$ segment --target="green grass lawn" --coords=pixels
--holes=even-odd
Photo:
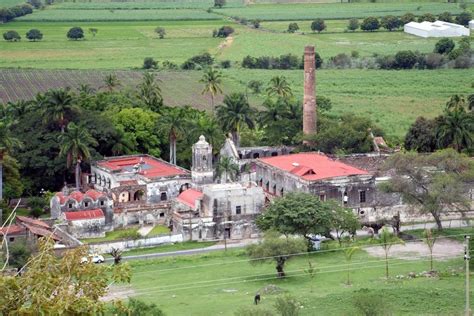
[[[122,256],[143,255],[157,253],[171,252],[175,251],[196,249],[208,247],[217,244],[214,242],[205,242],[187,241],[173,244],[159,245],[161,246],[142,248],[129,250],[124,252]]]
[[[91,1],[66,1],[61,3],[55,4],[54,8],[61,9],[69,9],[73,10],[84,9],[174,9],[193,8],[206,9],[214,6],[214,0],[189,0],[167,1],[128,1],[124,2],[110,1],[100,1],[95,0]],[[242,0],[226,0],[226,7],[241,6],[243,5]]]
[[[220,12],[230,17],[236,16],[240,17],[244,17],[250,20],[254,19],[269,20],[312,20],[316,18],[333,19],[362,18],[370,16],[374,16],[378,17],[388,15],[393,15],[400,16],[410,11],[416,15],[421,15],[425,13],[437,14],[448,11],[454,14],[462,11],[457,4],[451,3],[428,2],[420,3],[412,2],[408,3],[391,2],[389,3],[346,3],[312,4],[258,4],[243,8],[226,8],[215,12]]]
[[[12,7],[16,5],[20,5],[25,3],[27,1],[21,0],[1,0],[0,3],[0,8],[7,7],[7,8]]]
[[[147,302],[157,304],[167,315],[233,315],[238,308],[243,306],[252,307],[254,294],[269,284],[274,284],[288,294],[295,296],[304,305],[300,315],[355,315],[352,303],[353,292],[363,288],[368,289],[375,295],[383,295],[386,309],[395,315],[459,315],[464,307],[463,276],[445,273],[439,278],[391,279],[387,282],[384,278],[384,261],[378,258],[370,257],[363,251],[355,254],[353,258],[351,278],[353,282],[352,286],[346,286],[346,266],[343,254],[338,251],[296,257],[286,265],[287,279],[277,280],[273,263],[252,266],[243,252],[234,250],[197,256],[170,258],[160,260],[131,262],[133,270],[132,286],[137,297]],[[406,275],[410,272],[421,272],[429,269],[429,262],[422,260],[409,260],[390,259],[390,276]],[[462,257],[448,261],[436,262],[435,266],[438,271],[450,271],[454,269],[462,269],[463,262]],[[303,272],[308,266],[309,260],[319,269],[313,281],[313,292],[309,277]],[[262,294],[261,307],[271,310],[277,295]]]
[[[94,243],[112,241],[124,239],[129,239],[132,237],[138,237],[138,228],[134,227],[130,228],[122,229],[115,229],[114,231],[108,232],[105,233],[106,236],[101,238],[96,238],[82,239],[81,241],[85,243]]]
[[[168,234],[170,231],[168,227],[163,225],[156,225],[147,235],[147,237],[151,237],[166,234]]]

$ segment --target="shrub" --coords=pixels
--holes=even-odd
[[[438,20],[448,22],[453,22],[452,16],[450,12],[445,12],[441,13],[438,17]]]
[[[196,68],[196,64],[193,62],[189,60],[185,61],[181,66],[181,68],[184,70],[194,70]]]
[[[353,31],[357,30],[359,27],[359,23],[358,19],[353,18],[349,20],[348,25],[348,30]]]
[[[240,18],[238,22],[243,25],[247,25],[248,24],[248,20],[245,18]]]
[[[19,41],[21,40],[21,36],[16,32],[17,31],[11,30],[9,31],[8,31],[3,34],[3,38],[7,41],[14,42]]]
[[[119,232],[118,237],[120,239],[139,239],[142,237],[138,231],[136,230],[132,230],[128,229],[130,230],[125,230],[121,232]]]
[[[248,82],[247,87],[255,94],[257,94],[261,92],[262,91],[263,83],[262,81],[256,80],[252,80]]]
[[[364,19],[361,25],[361,29],[365,31],[374,31],[379,29],[380,28],[380,24],[379,20],[375,17],[368,17]]]
[[[333,65],[338,68],[349,68],[351,65],[351,58],[347,55],[344,53],[342,53],[330,58],[330,60]]]
[[[400,17],[400,21],[401,25],[404,25],[411,22],[416,20],[416,18],[414,14],[410,13],[405,13],[404,15]]]
[[[471,60],[470,56],[464,55],[457,57],[455,61],[454,68],[461,69],[466,69],[471,67]]]
[[[160,39],[163,39],[165,37],[166,33],[165,29],[162,27],[158,27],[155,29],[155,33],[157,33]]]
[[[6,23],[15,18],[15,16],[13,12],[10,9],[6,8],[0,8],[0,22],[2,23]]]
[[[472,20],[472,14],[469,12],[465,11],[461,13],[456,17],[456,23],[460,24],[461,25],[468,26],[470,20]]]
[[[247,68],[253,69],[256,68],[256,58],[248,55],[247,56],[243,58],[242,63],[242,67]]]
[[[435,120],[429,120],[422,117],[418,117],[414,123],[410,127],[405,137],[404,144],[405,150],[414,150],[420,152],[431,152],[435,151],[437,147],[436,144],[437,143],[436,134],[437,125]]]
[[[26,38],[31,41],[38,41],[42,39],[43,37],[43,35],[40,30],[36,29],[30,29],[26,34]]]
[[[220,64],[221,68],[222,68],[226,69],[231,68],[231,61],[229,60],[223,60],[223,62],[222,60]]]
[[[395,54],[395,63],[397,67],[397,68],[408,69],[412,69],[415,65],[417,61],[417,55],[412,51],[409,50],[405,51],[400,51]]]
[[[381,22],[382,27],[390,31],[391,31],[400,27],[400,21],[397,17],[390,15],[382,17]]]
[[[240,307],[234,314],[234,316],[272,316],[274,315],[271,311],[257,307]]]
[[[319,18],[315,20],[314,20],[311,25],[311,29],[313,32],[317,31],[319,33],[324,30],[326,29],[326,25],[324,20]]]
[[[352,298],[352,302],[354,306],[362,315],[371,316],[383,315],[385,308],[385,303],[383,298],[380,293],[374,293],[367,289],[361,289],[354,292]]]
[[[225,6],[226,2],[226,0],[214,0],[214,7],[219,8],[223,8],[221,7]]]
[[[72,40],[76,40],[83,39],[84,37],[84,32],[82,28],[80,27],[72,27],[67,33],[67,38]]]
[[[288,26],[288,30],[286,30],[290,33],[294,33],[299,30],[299,28],[298,24],[294,22],[295,23],[290,23]]]
[[[454,49],[455,45],[454,41],[452,39],[448,38],[441,38],[435,45],[434,52],[436,53],[443,54],[447,54],[451,52]]]
[[[396,66],[396,64],[394,56],[379,56],[377,57],[376,58],[376,62],[379,66],[380,69],[394,69]]]
[[[39,0],[28,0],[27,3],[37,9],[41,8],[43,5],[41,1]]]
[[[256,19],[258,20],[254,20],[253,19],[252,24],[254,27],[255,28],[257,29],[260,28],[260,22],[261,24],[260,20]]]
[[[429,21],[429,22],[433,22],[437,19],[436,18],[433,14],[427,13],[426,13],[422,15],[418,18],[418,22]]]
[[[173,70],[174,70],[178,69],[178,65],[175,63],[168,60],[166,60],[162,62],[162,67],[166,69]]]
[[[214,62],[214,60],[212,56],[207,52],[200,55],[193,56],[182,64],[181,68],[187,70],[191,70],[196,69],[197,64],[198,65],[202,67],[211,66]]]
[[[222,26],[217,32],[215,36],[216,37],[220,37],[224,38],[227,37],[234,32],[234,29],[232,27],[228,26]]]
[[[427,54],[425,57],[425,64],[426,68],[431,69],[436,69],[440,67],[443,63],[444,58],[443,55],[436,53],[430,53],[432,54]]]
[[[351,57],[354,58],[359,58],[360,56],[359,52],[354,50],[352,51],[351,52]]]
[[[144,69],[153,69],[157,68],[158,64],[157,60],[156,62],[152,57],[147,57],[144,59],[143,68]]]
[[[289,316],[295,316],[299,315],[300,308],[300,304],[294,297],[288,296],[282,296],[277,298],[274,306],[277,311],[280,315]]]

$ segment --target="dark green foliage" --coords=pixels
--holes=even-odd
[[[471,13],[467,11],[463,11],[463,12],[459,14],[456,18],[456,23],[462,25],[467,26],[469,25],[469,21],[472,20],[472,15]]]
[[[258,94],[262,92],[263,82],[258,80],[252,80],[248,82],[247,86],[254,94]]]
[[[224,60],[220,62],[220,64],[221,68],[222,68],[226,69],[231,68],[232,62],[229,60]]]
[[[10,252],[9,265],[14,268],[21,269],[27,262],[31,254],[30,248],[29,250],[26,245],[18,243],[17,243],[10,248]]]
[[[430,120],[423,117],[419,117],[411,126],[407,133],[405,137],[404,144],[405,149],[410,150],[414,150],[418,152],[432,152],[437,149],[436,132],[437,125],[435,120]]]
[[[304,56],[301,60],[296,56],[291,54],[286,54],[278,57],[264,56],[257,57],[247,56],[243,58],[242,63],[242,67],[246,68],[255,69],[286,69],[284,70],[293,69],[303,69],[303,60]],[[322,61],[320,55],[316,52],[316,68],[320,68]]]
[[[316,30],[319,34],[322,30],[323,32],[327,27],[324,20],[322,19],[317,19],[313,21],[311,25],[311,29],[314,33]]]
[[[330,58],[330,62],[337,68],[343,69],[341,68],[350,68],[351,66],[351,57],[345,54],[345,53],[341,53],[337,55]]]
[[[441,38],[435,45],[434,52],[436,53],[443,54],[447,54],[451,52],[454,49],[455,45],[454,41],[450,38]]]
[[[412,51],[409,50],[405,51],[400,51],[396,53],[395,57],[395,61],[397,68],[404,69],[412,69],[415,65],[417,62],[417,55]]]
[[[3,34],[3,38],[7,41],[14,42],[19,41],[21,40],[21,36],[16,32],[17,31],[11,30],[4,33]]]
[[[399,28],[401,23],[398,17],[392,16],[393,15],[390,15],[382,17],[381,22],[381,26],[389,31],[391,31]]]
[[[158,62],[156,61],[151,57],[147,57],[144,59],[143,68],[144,69],[154,69],[158,68]]]
[[[357,310],[364,316],[375,316],[386,315],[386,304],[383,296],[368,289],[361,289],[354,292],[352,296],[352,303]]]
[[[27,2],[36,9],[38,9],[42,7],[43,6],[43,2],[42,4],[41,0],[28,0]]]
[[[353,18],[349,20],[348,25],[348,30],[353,31],[357,30],[359,27],[360,26],[359,23],[358,19]]]
[[[128,303],[125,308],[119,308],[115,306],[110,309],[112,313],[117,316],[127,316],[131,315],[138,316],[163,316],[165,315],[162,310],[158,308],[155,304],[148,304],[138,299],[128,298]]]
[[[401,26],[403,26],[408,23],[416,20],[416,18],[414,14],[407,12],[409,13],[405,13],[404,15],[400,17],[400,22]]]
[[[36,29],[30,29],[26,34],[26,38],[31,41],[38,41],[42,39],[43,37],[43,35],[40,30]]]
[[[368,17],[364,19],[361,25],[361,29],[364,31],[375,31],[379,29],[380,28],[380,24],[379,20],[375,17]]]
[[[300,314],[301,304],[298,302],[296,298],[289,296],[282,296],[277,298],[275,304],[274,303],[275,308],[279,314],[279,315],[286,316],[297,316]]]
[[[255,28],[257,29],[261,27],[260,26],[261,21],[257,19],[258,20],[254,20],[253,19],[252,24],[254,27]]]
[[[290,23],[288,26],[288,30],[286,30],[290,33],[294,33],[299,30],[299,28],[298,24],[294,22],[295,23]]]
[[[429,22],[433,22],[437,19],[436,18],[433,14],[427,13],[422,15],[418,18],[418,22],[429,21]]]
[[[67,38],[73,40],[79,40],[84,38],[84,32],[82,28],[80,27],[72,27],[67,33]]]
[[[451,22],[449,23],[453,22],[452,16],[450,12],[445,12],[441,13],[438,17],[438,21],[439,20],[447,22]]]
[[[229,36],[233,33],[234,33],[234,29],[232,27],[228,26],[222,26],[217,32],[214,37],[218,37],[225,38]]]
[[[221,7],[225,6],[226,2],[226,0],[214,0],[214,7],[219,8],[223,8]]]
[[[211,66],[214,62],[214,58],[207,52],[200,55],[193,56],[182,64],[181,68],[185,70],[191,70],[196,69],[198,65],[202,68],[203,68],[207,66]]]
[[[157,33],[160,39],[163,39],[165,37],[166,33],[165,29],[162,27],[158,27],[155,29],[155,33]]]
[[[6,154],[3,158],[3,174],[4,178],[3,189],[3,198],[7,201],[14,198],[18,198],[22,195],[24,188],[24,181],[21,177],[20,172],[20,166],[17,160],[10,155]]]

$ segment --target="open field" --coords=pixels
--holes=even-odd
[[[267,294],[261,290],[269,284],[275,284],[283,293],[294,295],[303,307],[300,315],[356,315],[352,302],[352,296],[355,291],[365,288],[375,295],[383,295],[385,308],[395,315],[455,315],[462,313],[464,295],[463,286],[464,276],[447,272],[453,270],[462,271],[463,261],[461,257],[447,261],[436,261],[435,268],[439,271],[446,271],[441,278],[392,279],[387,282],[384,278],[384,260],[370,256],[363,250],[353,256],[352,286],[346,286],[346,266],[343,254],[339,251],[299,256],[285,266],[289,276],[283,280],[276,279],[274,265],[270,263],[256,266],[251,265],[242,251],[229,251],[191,257],[171,258],[160,260],[132,262],[133,271],[132,284],[129,292],[147,302],[156,303],[168,315],[233,315],[238,308],[244,306],[249,307],[253,306],[253,295],[259,291],[263,297],[259,308],[271,309],[277,295]],[[417,273],[429,270],[429,262],[424,258],[417,260],[405,260],[390,258],[390,272],[392,276],[399,275],[407,276],[409,272]],[[319,269],[313,281],[313,292],[309,277],[303,272],[308,266],[309,260]]]
[[[169,1],[129,1],[123,2],[94,0],[94,1],[72,1],[55,4],[54,7],[58,9],[74,9],[72,10],[81,9],[174,9],[191,8],[206,9],[214,6],[214,0],[191,0]],[[226,7],[243,6],[243,0],[226,0]]]
[[[24,4],[27,1],[21,0],[3,0],[1,1],[0,2],[0,8],[7,7],[12,7],[12,6]]]
[[[457,4],[449,3],[393,3],[341,3],[319,4],[301,4],[297,5],[291,4],[264,4],[254,5],[243,8],[225,8],[216,12],[222,13],[230,17],[236,16],[250,20],[254,19],[267,20],[314,20],[315,18],[334,19],[363,18],[370,16],[378,16],[393,15],[400,16],[410,11],[416,15],[421,15],[425,13],[437,14],[448,11],[454,14],[461,12]]]

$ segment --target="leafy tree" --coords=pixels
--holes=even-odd
[[[249,103],[244,94],[240,93],[234,93],[225,96],[223,105],[217,106],[217,117],[224,130],[231,133],[234,142],[238,147],[240,142],[240,137],[239,135],[240,131],[244,125],[251,129],[255,126],[253,118],[254,114],[254,109],[250,107]]]
[[[462,12],[456,16],[456,23],[464,26],[468,26],[470,21],[472,20],[472,15],[471,13],[467,11],[464,11]]]
[[[442,13],[438,16],[438,20],[448,22],[453,22],[452,16],[450,12],[446,12],[446,11]]]
[[[69,88],[64,89],[50,90],[45,94],[46,98],[45,106],[41,110],[42,112],[43,122],[47,124],[51,123],[56,124],[60,127],[61,133],[64,133],[65,129],[67,125],[73,118],[76,115],[81,111],[76,104],[74,95]]]
[[[213,151],[217,154],[221,147],[224,141],[224,134],[217,121],[214,117],[211,117],[205,113],[194,120],[192,120],[191,131],[193,136],[193,140],[198,138],[201,135],[205,135],[208,141],[213,147]]]
[[[28,0],[27,3],[28,3],[36,9],[38,9],[42,7],[43,7],[43,2],[42,4],[41,0]]]
[[[31,250],[26,247],[26,245],[22,244],[14,244],[9,250],[9,263],[8,261],[9,266],[17,269],[21,269],[27,262],[31,254]]]
[[[137,86],[138,91],[136,96],[147,108],[155,112],[159,112],[163,104],[163,100],[161,92],[161,88],[159,86],[157,81],[161,81],[156,78],[154,74],[150,72],[146,72],[143,76],[142,82]]]
[[[128,316],[132,315],[137,316],[164,316],[165,314],[154,304],[147,304],[139,299],[129,298],[126,306],[121,302],[115,303],[111,309],[111,313],[116,316]]]
[[[229,157],[221,157],[218,163],[216,170],[216,176],[220,178],[221,182],[221,183],[225,183],[229,180],[233,181],[236,179],[237,175],[239,172],[239,168],[237,164]]]
[[[16,32],[17,31],[11,30],[4,33],[3,34],[3,38],[7,41],[14,42],[19,41],[21,40],[21,36]]]
[[[355,18],[353,18],[349,20],[348,25],[348,30],[353,31],[357,30],[358,29],[360,25],[359,24],[359,20]]]
[[[436,18],[433,14],[429,13],[426,13],[422,15],[418,18],[418,22],[428,21],[429,22],[433,22],[437,19]]]
[[[286,296],[281,296],[276,299],[274,306],[277,311],[279,315],[286,316],[298,316],[300,311],[301,305],[295,298],[291,296],[285,295]]]
[[[331,223],[332,229],[335,231],[337,240],[338,240],[340,247],[342,244],[342,239],[345,233],[349,233],[351,236],[355,235],[356,230],[360,228],[360,224],[357,217],[354,214],[352,210],[347,208],[341,207],[332,201],[326,203],[333,203],[333,211]]]
[[[409,150],[413,150],[419,152],[434,152],[437,148],[437,143],[436,134],[437,122],[434,120],[425,119],[424,117],[418,117],[414,123],[410,127],[405,137],[404,144],[405,149]]]
[[[436,53],[443,54],[447,54],[451,52],[454,49],[455,45],[454,41],[452,39],[448,38],[441,38],[435,45],[434,52]]]
[[[43,36],[43,35],[40,30],[36,29],[30,29],[26,34],[26,38],[31,41],[38,41],[42,40]]]
[[[105,88],[110,92],[113,92],[115,88],[121,86],[121,83],[116,74],[112,73],[111,73],[107,75],[106,75],[104,79]]]
[[[221,87],[222,81],[222,74],[220,71],[216,70],[211,67],[210,67],[205,70],[203,75],[199,82],[203,83],[205,85],[202,94],[209,93],[211,97],[211,108],[213,112],[214,110],[214,99],[217,94],[222,94],[223,92]]]
[[[267,93],[269,97],[274,96],[274,95],[278,97],[284,98],[288,98],[292,96],[293,94],[290,85],[287,80],[285,76],[275,76],[270,80],[269,85],[266,90]]]
[[[96,142],[87,131],[84,127],[78,126],[72,122],[68,124],[67,132],[61,135],[61,140],[60,156],[66,157],[67,167],[69,168],[75,163],[75,179],[76,189],[79,190],[80,189],[81,179],[80,177],[81,173],[81,164],[83,160],[88,160],[91,156],[89,146],[97,144]]]
[[[12,199],[21,197],[24,190],[24,178],[21,177],[20,171],[20,166],[17,160],[9,154],[4,153],[2,158],[1,148],[0,151],[0,176],[2,176],[2,169],[3,171],[4,180],[3,185],[3,198],[6,202]]]
[[[91,35],[92,33],[93,38],[94,36],[94,39],[97,34],[99,30],[96,28],[89,28],[88,31]]]
[[[67,315],[90,314],[102,314],[105,310],[105,303],[98,298],[105,295],[108,285],[111,281],[119,283],[130,281],[130,267],[126,265],[113,265],[80,264],[81,257],[87,256],[87,248],[81,247],[69,250],[61,257],[56,256],[53,248],[54,244],[47,239],[40,239],[38,253],[31,257],[27,264],[28,268],[19,275],[13,276],[0,275],[0,313],[4,315],[19,314],[42,314],[46,315],[59,314]]]
[[[410,50],[405,50],[407,51],[400,51],[395,54],[395,63],[397,67],[397,68],[406,69],[412,69],[418,61],[417,56],[414,52]]]
[[[225,38],[229,36],[233,33],[234,33],[234,29],[232,27],[228,26],[222,26],[217,32],[215,36],[216,37],[220,37]]]
[[[415,15],[411,13],[407,12],[407,13],[400,17],[400,22],[401,26],[402,26],[408,23],[415,21],[416,19]]]
[[[319,34],[322,30],[323,32],[327,27],[324,20],[319,18],[315,20],[314,20],[311,25],[311,29],[314,33],[316,30]]]
[[[288,24],[288,28],[287,32],[290,33],[294,33],[299,30],[299,27],[297,23],[295,22]]]
[[[355,253],[360,250],[360,247],[354,246],[349,246],[351,247],[346,247],[345,251],[344,249],[344,254],[347,266],[347,280],[346,284],[348,285],[351,285],[350,275],[351,273],[351,266],[352,258]]]
[[[263,241],[256,244],[249,245],[247,248],[247,253],[252,260],[251,264],[259,264],[270,261],[274,261],[276,263],[277,277],[281,278],[285,277],[284,267],[286,262],[294,257],[295,254],[304,252],[306,248],[305,243],[301,238],[280,238],[279,234],[271,231],[265,233]]]
[[[67,33],[67,38],[71,40],[76,40],[83,39],[84,37],[84,32],[82,28],[80,27],[72,27]]]
[[[165,113],[159,117],[158,122],[158,128],[164,132],[168,136],[170,147],[170,163],[175,165],[177,164],[176,151],[176,144],[178,137],[184,134],[186,126],[186,118],[181,108],[167,108]]]
[[[221,7],[225,6],[226,2],[226,0],[214,0],[214,7],[219,8],[223,8]]]
[[[252,25],[255,26],[253,27],[257,29],[261,27],[260,26],[261,21],[258,19],[254,20],[252,20]]]
[[[15,16],[11,9],[7,8],[0,8],[0,22],[5,23],[6,23],[12,20]]]
[[[428,246],[430,253],[430,271],[433,271],[433,251],[435,243],[437,239],[437,235],[432,232],[431,229],[427,228],[423,233],[423,239],[427,246]]]
[[[474,178],[474,163],[465,156],[452,149],[447,149],[427,155],[420,155],[414,152],[398,153],[392,156],[388,159],[384,168],[388,170],[392,170],[394,175],[385,183],[381,185],[381,189],[387,192],[397,193],[401,194],[404,202],[414,207],[414,210],[422,214],[431,214],[436,222],[438,230],[442,230],[441,215],[447,212],[459,211],[462,212],[469,209],[469,203],[465,191],[469,184]]]
[[[158,67],[158,62],[156,61],[151,57],[147,57],[144,59],[143,68],[144,69],[154,69]]]
[[[261,93],[263,84],[263,82],[258,80],[252,80],[248,82],[247,86],[254,94],[258,94]]]
[[[378,30],[380,28],[380,24],[379,20],[375,17],[366,17],[361,24],[361,29],[364,31],[370,31],[370,32]]]
[[[160,39],[163,39],[164,38],[166,34],[166,30],[162,27],[159,27],[155,28],[155,33],[157,33]]]
[[[379,234],[379,238],[378,239],[374,239],[377,244],[381,246],[384,251],[385,257],[385,273],[387,280],[389,276],[389,266],[388,257],[391,247],[395,244],[404,244],[404,242],[393,234],[389,232],[388,228],[384,227]]]
[[[381,26],[389,31],[391,31],[400,27],[400,22],[399,18],[392,15],[388,15],[381,18]]]

